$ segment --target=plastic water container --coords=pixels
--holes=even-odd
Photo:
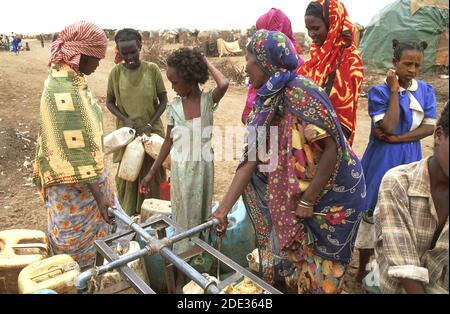
[[[212,270],[212,266],[215,258],[210,255],[210,254],[206,252],[202,252],[202,253],[192,258],[189,262],[190,265],[196,270],[200,273],[208,273]]]
[[[109,134],[104,137],[104,153],[107,154],[113,153],[119,150],[127,145],[134,139],[136,132],[134,129],[128,127],[124,127],[116,130]]]
[[[221,248],[221,252],[228,257],[243,267],[248,267],[247,255],[256,248],[256,239],[254,230],[242,199],[239,199],[228,214],[228,227],[225,236],[222,240]],[[221,272],[228,272],[232,270],[221,262]],[[212,240],[214,244],[217,238],[214,232],[211,233]],[[213,207],[212,212],[213,212],[220,206],[217,204]]]
[[[222,240],[221,249],[222,253],[243,267],[248,267],[247,255],[256,248],[255,235],[254,230],[249,217],[246,212],[245,205],[240,199],[233,207],[228,216],[229,223],[227,228],[227,232],[225,236]],[[158,293],[167,293],[164,270],[164,258],[159,254],[154,254],[149,256],[144,256],[145,265],[147,270],[150,286]],[[207,268],[211,261],[206,259],[202,265],[196,263],[200,257],[198,256],[190,260],[190,265],[201,272]],[[223,263],[220,263],[222,274],[228,273],[232,270]],[[138,235],[138,241],[142,249],[145,247],[145,241]],[[169,227],[166,231],[168,237],[172,236],[174,232],[173,228]],[[156,236],[156,230],[147,227],[146,231]],[[216,238],[213,232],[211,234],[212,242],[209,244],[214,245]],[[210,258],[207,253],[202,257]],[[214,212],[217,208],[218,204],[213,209]]]
[[[183,287],[183,294],[204,294],[204,290],[196,283],[192,280],[190,282]],[[204,273],[201,275],[210,281],[213,281],[217,283],[218,285],[219,281],[217,278],[206,273]]]
[[[242,281],[234,286],[231,284],[227,286],[224,290],[225,294],[262,294],[263,292],[262,288],[259,287],[254,284],[253,281],[246,277]]]
[[[137,138],[127,145],[120,164],[118,175],[121,179],[132,182],[138,178],[145,156],[145,152],[141,137],[137,137]]]
[[[77,293],[75,280],[80,275],[80,267],[74,260],[72,257],[66,254],[60,254],[34,263],[26,267],[21,271],[18,279],[19,293],[24,294],[30,294],[42,290],[49,289],[61,294],[73,294]]]
[[[147,271],[149,283],[150,287],[157,293],[167,293],[167,285],[165,277],[164,266],[164,259],[159,253],[155,253],[151,255],[144,256],[145,267]],[[144,239],[140,236],[137,236],[137,240],[141,248],[141,249],[145,247],[146,243]],[[150,227],[145,229],[149,234],[154,235],[155,239],[157,239],[156,230]],[[174,228],[168,227],[166,231],[167,236],[170,237],[174,235]]]
[[[9,293],[18,293],[18,277],[20,272],[28,265],[46,258],[49,252],[47,237],[45,233],[39,230],[17,229],[0,231],[0,294]]]
[[[150,287],[158,293],[167,293],[167,285],[165,277],[164,268],[164,258],[158,253],[155,254],[144,256],[145,266],[147,271]],[[208,253],[204,252],[196,256],[189,261],[189,264],[200,273],[205,273],[210,271],[213,262],[213,258]],[[170,237],[174,235],[174,230],[171,226],[166,229],[166,237]],[[138,236],[138,241],[141,248],[145,247],[146,243],[142,237]],[[156,230],[150,227],[145,229],[148,233],[153,234],[157,238],[156,234]]]
[[[161,214],[167,216],[171,215],[171,203],[170,201],[158,199],[151,198],[144,200],[144,201],[141,207],[141,221],[145,221],[150,217],[156,214]]]
[[[170,177],[169,176],[168,181],[162,182],[160,184],[160,199],[170,201],[171,199],[170,189],[171,189],[170,181]]]
[[[161,148],[164,142],[164,138],[157,134],[153,133],[148,137],[143,135],[143,140],[144,146],[146,153],[150,155],[152,158],[156,160],[159,154],[160,154]],[[163,162],[162,166],[167,169],[170,170],[171,166],[171,162],[170,153]]]

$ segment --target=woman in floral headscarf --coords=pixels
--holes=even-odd
[[[346,137],[352,145],[356,127],[356,118],[359,95],[364,74],[363,62],[358,52],[353,32],[353,26],[343,4],[337,0],[315,0],[308,5],[305,15],[305,25],[313,42],[310,52],[311,58],[298,70],[298,74],[309,77],[326,91],[334,108]]]
[[[284,33],[296,47],[296,51],[299,56],[298,59],[298,68],[303,65],[304,62],[300,55],[301,48],[296,42],[292,29],[290,20],[284,12],[276,8],[272,8],[266,13],[257,19],[256,26],[256,30],[264,29],[270,31],[278,31]],[[246,124],[249,115],[253,108],[253,102],[256,96],[256,89],[250,84],[248,88],[248,92],[245,106],[242,115],[241,120],[243,124]]]
[[[248,123],[249,138],[240,164],[228,192],[213,215],[222,222],[215,232],[222,237],[227,226],[227,215],[241,193],[255,229],[263,278],[272,285],[279,279],[284,279],[288,287],[302,293],[338,293],[342,287],[344,273],[352,255],[354,241],[364,203],[365,191],[365,182],[360,162],[348,145],[330,102],[324,90],[308,79],[295,73],[298,57],[290,40],[283,33],[261,30],[256,32],[247,48],[247,62],[246,69],[254,86],[258,89],[253,112]],[[266,163],[261,160],[269,137],[263,130],[269,127],[276,127],[278,139],[277,148],[271,139],[271,148]]]
[[[93,73],[97,68],[101,59],[105,57],[107,46],[107,39],[103,30],[95,24],[82,21],[65,27],[52,44],[49,64],[50,68],[48,77],[45,83],[40,105],[40,118],[34,174],[34,182],[40,189],[48,215],[48,235],[49,243],[54,254],[70,254],[82,268],[91,266],[94,259],[95,249],[93,244],[96,239],[103,239],[108,233],[108,223],[113,223],[107,212],[109,207],[115,207],[115,197],[108,182],[104,161],[103,146],[103,126],[102,111],[89,89],[85,76]]]

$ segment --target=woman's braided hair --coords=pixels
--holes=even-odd
[[[398,61],[401,59],[404,50],[413,50],[421,52],[423,54],[428,45],[425,41],[423,41],[419,43],[411,41],[401,42],[396,39],[393,39],[392,44],[392,45],[394,52],[394,59]]]

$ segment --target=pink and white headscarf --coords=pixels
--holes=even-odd
[[[49,66],[63,62],[70,66],[73,69],[77,71],[79,68],[81,54],[102,59],[106,56],[107,42],[107,38],[104,31],[100,27],[93,23],[84,21],[80,21],[64,28],[59,34],[57,39],[52,43],[51,50],[51,54],[49,62]]]
[[[256,23],[256,29],[258,30],[265,29],[269,31],[278,31],[284,33],[292,42],[295,47],[296,41],[292,29],[290,20],[284,12],[279,9],[271,8],[270,10],[259,18]]]

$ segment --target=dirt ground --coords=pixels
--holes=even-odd
[[[0,52],[0,230],[19,228],[29,228],[46,230],[46,213],[36,188],[31,181],[32,170],[38,126],[39,104],[44,82],[47,76],[47,65],[49,54],[49,43],[42,49],[37,41],[29,41],[31,51],[25,51],[16,56],[6,52]],[[240,117],[245,102],[246,90],[244,86],[231,86],[215,114],[215,125],[224,130],[226,126],[241,126]],[[114,118],[107,110],[105,105],[107,78],[113,65],[113,45],[110,41],[106,59],[102,60],[100,66],[95,73],[88,78],[90,87],[103,109],[106,134],[114,130]],[[215,186],[214,201],[219,201],[227,190],[238,163],[238,158],[232,161],[216,161],[215,166]],[[357,154],[361,157],[367,144],[370,130],[370,120],[367,114],[367,99],[363,96],[360,101],[358,113],[358,123],[354,147]],[[448,79],[441,79],[437,76],[425,76],[420,78],[433,83],[438,97],[438,114],[449,95]],[[356,271],[358,254],[356,254],[350,266],[346,282],[346,291],[350,293],[360,292],[360,287],[352,280]],[[364,82],[363,95],[367,95],[368,88],[382,81],[383,75],[368,73]],[[430,155],[433,141],[431,136],[423,141],[424,156]],[[110,170],[110,179],[113,180],[117,168],[112,163],[111,156],[108,156],[108,166]],[[169,99],[175,96],[163,72]],[[232,57],[232,61],[244,65],[244,57]],[[241,150],[240,143],[234,143],[233,154]],[[206,84],[205,88],[213,86],[211,81]]]

